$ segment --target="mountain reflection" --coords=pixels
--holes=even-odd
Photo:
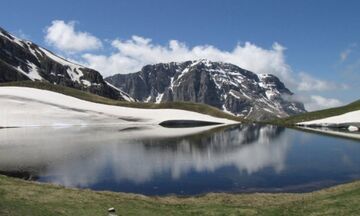
[[[215,128],[191,135],[167,136],[167,129],[156,126],[149,126],[144,128],[90,127],[52,128],[19,128],[0,130],[0,170],[7,172],[26,172],[36,176],[45,177],[54,182],[69,186],[88,187],[100,181],[108,180],[115,181],[129,181],[138,184],[149,181],[165,173],[169,173],[172,179],[178,179],[190,172],[212,172],[224,167],[233,166],[240,172],[251,174],[265,168],[270,168],[277,172],[284,170],[289,137],[283,134],[285,129],[281,127],[265,125],[237,125],[229,127]],[[186,129],[170,129],[181,134]]]

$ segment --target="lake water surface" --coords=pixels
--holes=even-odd
[[[0,130],[0,173],[73,187],[125,192],[139,193],[149,195],[179,194],[188,195],[212,192],[298,192],[309,191],[353,180],[360,179],[360,142],[356,141],[294,130],[275,126],[250,124],[252,125],[236,125],[227,127],[215,128],[197,133],[191,129],[168,129],[157,126],[132,127],[112,126],[53,128],[49,127],[37,128],[12,128]]]

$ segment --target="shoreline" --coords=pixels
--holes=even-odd
[[[324,129],[326,130],[319,128],[310,127],[302,126],[296,126],[296,128],[306,131],[310,132],[314,132],[325,135],[330,135],[342,138],[348,138],[353,139],[359,141],[360,139],[360,133],[353,133],[347,132],[349,133],[337,131],[333,131],[326,128]]]

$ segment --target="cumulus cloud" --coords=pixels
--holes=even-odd
[[[298,74],[298,83],[297,90],[302,91],[325,91],[335,89],[345,89],[348,87],[347,86],[343,84],[339,84],[326,81],[315,78],[308,74],[302,72]]]
[[[116,52],[109,55],[104,55],[84,54],[83,57],[90,67],[97,69],[107,75],[111,75],[117,73],[129,73],[139,71],[144,65],[162,62],[183,61],[198,59],[208,59],[214,61],[220,61],[232,63],[249,70],[259,73],[269,73],[277,75],[284,79],[291,79],[291,70],[285,61],[284,52],[285,48],[278,43],[274,43],[272,47],[268,49],[261,48],[249,42],[242,44],[238,44],[230,51],[221,50],[211,45],[198,45],[191,48],[184,43],[175,40],[171,40],[165,45],[154,44],[151,39],[138,36],[133,36],[128,40],[121,40],[117,39],[112,41],[111,45],[116,48]]]
[[[289,88],[300,91],[323,91],[343,87],[336,84],[315,78],[308,74],[304,73],[294,73],[291,68],[286,62],[284,52],[286,48],[275,42],[270,49],[263,48],[249,42],[242,44],[238,44],[230,51],[221,50],[211,45],[198,45],[191,48],[184,43],[175,40],[171,40],[165,45],[154,44],[151,39],[138,36],[133,36],[128,40],[124,40],[116,39],[111,42],[111,46],[116,49],[116,52],[106,55],[99,55],[87,53],[82,55],[85,64],[102,72],[103,76],[108,76],[119,73],[129,73],[139,71],[144,65],[165,62],[175,62],[199,59],[206,59],[231,63],[248,70],[258,73],[269,73],[278,76]]]
[[[128,40],[117,39],[110,41],[111,48],[116,51],[108,54],[96,54],[88,52],[82,54],[76,58],[78,62],[95,69],[102,73],[104,77],[120,73],[130,73],[139,71],[144,65],[151,64],[169,62],[177,62],[200,59],[208,59],[212,61],[219,61],[231,63],[243,68],[259,74],[268,73],[278,76],[291,90],[295,91],[308,110],[313,110],[335,106],[342,104],[339,100],[331,98],[327,98],[317,95],[309,96],[309,92],[314,92],[334,90],[339,88],[343,89],[347,86],[319,79],[303,72],[299,73],[295,73],[286,61],[285,52],[286,48],[280,44],[276,42],[269,48],[260,47],[253,43],[249,42],[235,44],[234,48],[230,50],[222,50],[212,45],[204,44],[191,47],[184,43],[177,40],[170,40],[165,44],[155,44],[152,39],[134,35]],[[77,52],[95,49],[102,47],[101,41],[90,34],[85,32],[76,31],[74,22],[67,23],[60,20],[55,20],[47,29],[45,38],[48,43],[53,45],[61,50],[68,52]],[[346,51],[341,58],[345,60],[351,51]],[[348,49],[353,49],[355,45],[351,45]]]
[[[83,51],[94,50],[102,47],[101,40],[87,32],[75,31],[75,22],[73,21],[67,23],[61,20],[54,20],[51,25],[46,28],[46,32],[45,39],[48,44],[53,46],[62,51],[69,53],[81,52]]]
[[[309,111],[311,111],[329,108],[333,107],[337,107],[343,105],[343,101],[342,103],[340,100],[333,98],[327,98],[322,96],[316,95],[312,95],[308,97],[302,97],[301,100],[305,104],[305,108]]]

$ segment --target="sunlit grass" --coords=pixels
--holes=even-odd
[[[201,196],[183,197],[170,196],[158,197],[150,197],[146,196],[122,193],[104,192],[97,192],[88,190],[70,189],[59,186],[47,184],[42,184],[1,176],[0,177],[0,215],[25,215],[29,216],[34,215],[40,216],[44,215],[75,215],[79,216],[84,215],[107,215],[107,208],[114,207],[117,211],[117,215],[360,215],[360,181],[338,186],[310,193],[296,194],[263,194],[259,193],[251,194],[209,194]]]

